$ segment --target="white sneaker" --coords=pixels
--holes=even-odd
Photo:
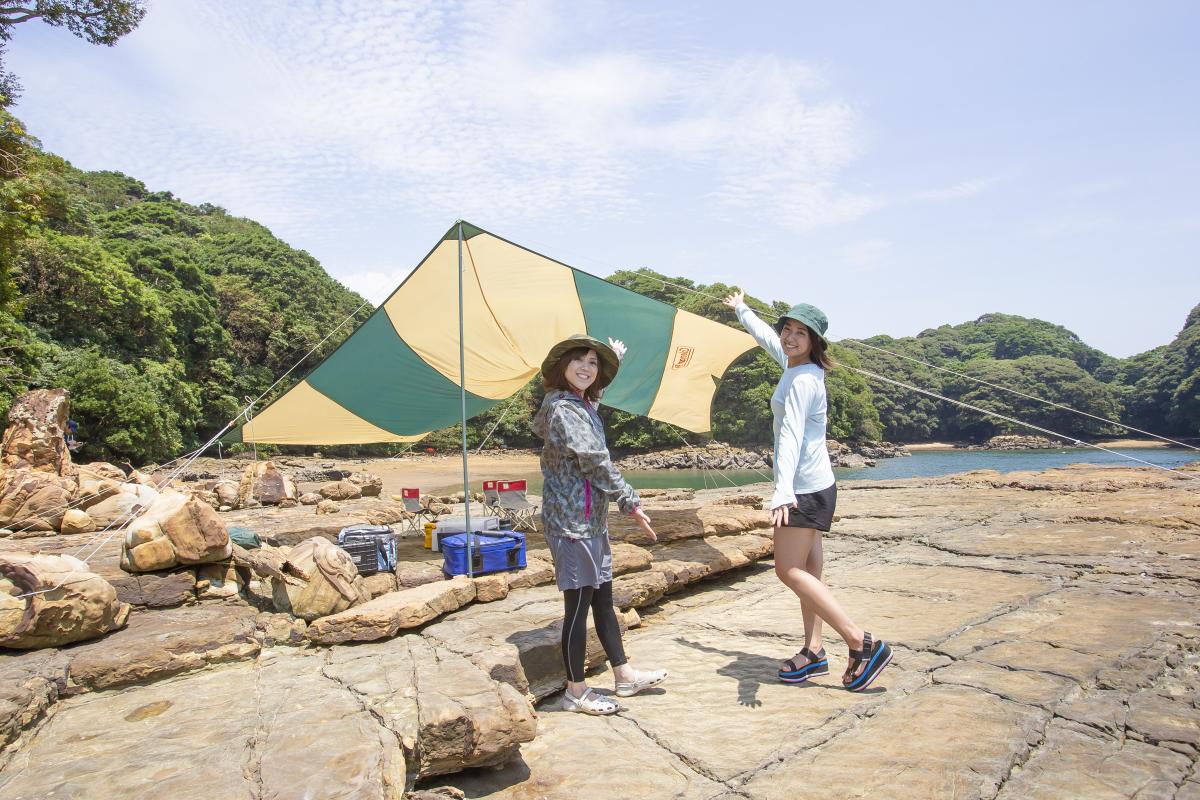
[[[628,682],[616,682],[615,687],[616,694],[621,697],[627,697],[632,696],[646,689],[659,685],[669,676],[666,670],[655,670],[647,672],[636,672],[634,681]]]
[[[581,697],[576,698],[571,693],[569,689],[564,692],[562,707],[564,711],[578,712],[597,716],[601,716],[614,714],[621,710],[621,706],[609,697],[596,693],[592,688],[588,688]]]

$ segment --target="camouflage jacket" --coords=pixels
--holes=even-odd
[[[546,533],[571,538],[589,538],[607,533],[607,517],[610,498],[615,499],[622,512],[630,514],[640,502],[637,493],[622,477],[610,459],[602,424],[584,404],[584,400],[573,392],[553,391],[546,396],[534,420],[534,432],[545,441],[541,457],[541,468],[544,478],[542,498],[542,515]]]

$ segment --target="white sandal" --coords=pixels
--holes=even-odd
[[[615,692],[620,697],[627,697],[632,696],[646,689],[656,686],[664,681],[668,676],[667,670],[655,670],[647,672],[635,672],[635,681],[627,682],[615,682]]]
[[[612,715],[621,710],[621,706],[609,697],[596,693],[590,686],[581,697],[577,698],[572,695],[569,689],[564,692],[562,707],[564,711],[578,712],[597,716]]]

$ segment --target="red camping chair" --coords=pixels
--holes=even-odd
[[[419,488],[402,488],[401,493],[403,507],[410,515],[406,521],[409,529],[416,531],[420,530],[421,524],[426,521],[437,522],[438,515],[430,507],[421,504]]]
[[[523,527],[536,532],[536,515],[539,507],[526,498],[527,483],[524,479],[514,481],[497,481],[498,506],[502,513],[513,521],[514,528],[519,529]]]
[[[489,514],[502,515],[502,510],[499,504],[499,493],[497,487],[498,482],[494,480],[488,481],[483,481],[483,504],[485,511]]]

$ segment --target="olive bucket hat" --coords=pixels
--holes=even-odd
[[[595,338],[584,334],[576,334],[560,342],[553,346],[542,363],[541,370],[543,375],[547,374],[557,363],[565,353],[576,348],[585,348],[595,350],[600,360],[600,368],[596,383],[599,389],[609,385],[616,376],[620,366],[620,362],[615,352],[610,345]]]
[[[828,325],[828,320],[824,312],[812,305],[803,303],[794,306],[779,318],[775,326],[776,332],[781,332],[786,320],[793,319],[805,325],[824,342],[828,344],[825,335]]]

